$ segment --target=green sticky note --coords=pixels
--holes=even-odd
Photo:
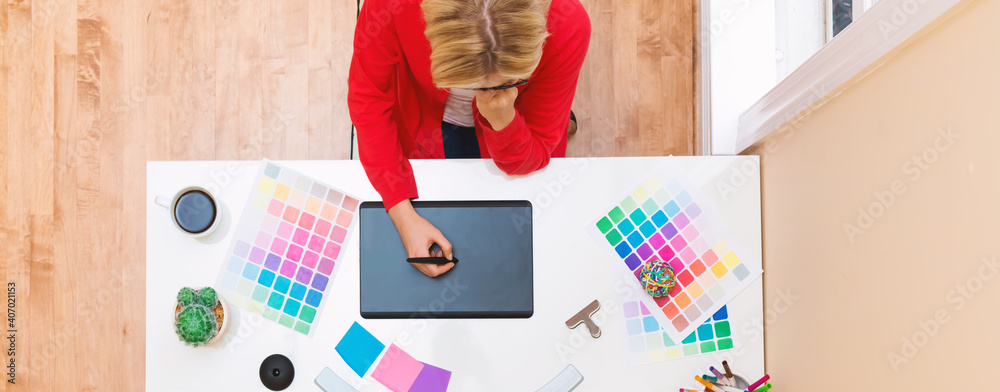
[[[630,218],[636,225],[640,225],[646,220],[646,216],[642,211],[637,209],[630,214]]]
[[[609,216],[614,224],[618,224],[625,216],[624,212],[618,207],[616,207],[610,211],[608,216]]]
[[[242,295],[246,296],[250,296],[252,291],[255,284],[245,279],[241,279],[238,285],[237,292]]]
[[[280,309],[284,301],[284,296],[276,292],[272,292],[270,297],[268,301],[268,306],[274,309]]]
[[[646,337],[647,349],[657,349],[662,347],[662,341],[658,335],[654,334],[647,334]]]
[[[672,340],[666,333],[662,333],[663,341],[665,347],[669,347],[677,345],[672,341]]]
[[[726,338],[718,341],[718,349],[720,350],[724,350],[733,348],[734,346],[733,342],[731,338]]]
[[[300,321],[295,324],[294,329],[295,331],[308,335],[310,329],[310,325],[301,321]]]
[[[720,338],[727,337],[731,335],[731,330],[730,325],[728,321],[723,321],[721,322],[717,322],[714,327],[715,327],[716,336]]]
[[[601,232],[603,234],[607,233],[611,228],[612,230],[613,225],[609,219],[608,217],[603,217],[598,221],[597,226],[598,228]]]
[[[279,320],[278,319],[279,324],[283,325],[290,328],[293,326],[295,320],[292,317],[285,314],[282,314]]]
[[[620,204],[620,205],[625,213],[630,213],[634,210],[635,210],[637,206],[635,201],[631,196],[627,196]]]
[[[619,233],[617,229],[612,229],[611,231],[607,233],[606,238],[611,245],[614,246],[618,244],[623,238],[621,234]]]
[[[649,199],[643,203],[642,206],[642,210],[646,212],[647,215],[651,215],[656,212],[659,208],[656,202],[652,199]]]
[[[298,177],[295,185],[297,189],[308,192],[312,181],[304,177]]]
[[[714,341],[709,341],[701,343],[701,352],[704,353],[712,352],[716,351],[716,345]]]
[[[316,309],[306,305],[303,305],[302,309],[298,317],[303,321],[307,323],[312,323],[316,313]]]
[[[264,303],[268,298],[269,291],[267,288],[258,285],[254,290],[253,294],[252,299],[257,302]]]

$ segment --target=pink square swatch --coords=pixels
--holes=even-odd
[[[277,231],[278,236],[287,239],[292,235],[293,227],[292,225],[284,221],[279,224]]]
[[[329,232],[331,227],[331,223],[322,219],[320,219],[316,222],[314,231],[318,234],[322,236],[326,236]]]
[[[346,237],[347,231],[344,227],[338,226],[334,226],[330,234],[330,239],[338,243],[343,243]]]
[[[331,258],[336,259],[341,249],[340,245],[333,242],[328,242],[326,247],[324,251],[324,255]]]
[[[318,254],[310,251],[306,251],[304,256],[302,260],[302,264],[307,267],[311,268],[315,267],[319,258]]]
[[[280,274],[290,278],[293,277],[296,269],[295,263],[287,260],[283,262],[283,263],[280,269]]]
[[[308,248],[313,251],[318,253],[322,251],[323,249],[324,242],[323,238],[316,235],[313,235],[309,241]]]
[[[292,241],[298,245],[305,246],[307,242],[309,237],[309,233],[301,228],[297,228],[293,237]]]
[[[423,369],[424,365],[403,351],[395,344],[391,344],[372,374],[373,378],[392,391],[397,392],[408,392]]]
[[[321,260],[317,269],[319,272],[325,275],[330,275],[335,265],[335,262],[329,258],[323,257]]]

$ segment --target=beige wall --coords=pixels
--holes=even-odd
[[[766,328],[766,365],[777,391],[929,391],[965,385],[964,390],[1000,390],[1000,378],[994,377],[1000,364],[1000,52],[1000,0],[977,0],[908,46],[880,68],[770,142],[770,153],[760,145],[748,152],[762,155],[763,224],[766,306],[780,300],[779,290],[797,296],[790,307],[767,306],[772,317]],[[860,207],[880,215],[867,227],[858,226]],[[862,233],[846,234],[844,224],[853,223]],[[883,193],[885,207],[878,211],[876,193]],[[982,260],[995,258],[997,264],[988,269]],[[952,140],[941,135],[948,128],[955,135]],[[890,352],[899,355],[895,367],[890,360]],[[904,349],[904,337],[915,345]],[[921,322],[934,336],[922,333]],[[890,202],[885,193],[897,191]]]

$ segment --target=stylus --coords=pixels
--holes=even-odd
[[[442,265],[454,262],[455,264],[459,261],[457,257],[454,257],[450,260],[444,257],[438,257],[420,257],[406,258],[407,262],[417,264],[431,264]]]

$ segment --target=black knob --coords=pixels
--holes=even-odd
[[[270,390],[275,391],[283,390],[289,387],[293,381],[294,377],[294,367],[291,361],[283,355],[279,354],[273,354],[264,359],[261,364],[259,371],[260,378],[263,385]]]

